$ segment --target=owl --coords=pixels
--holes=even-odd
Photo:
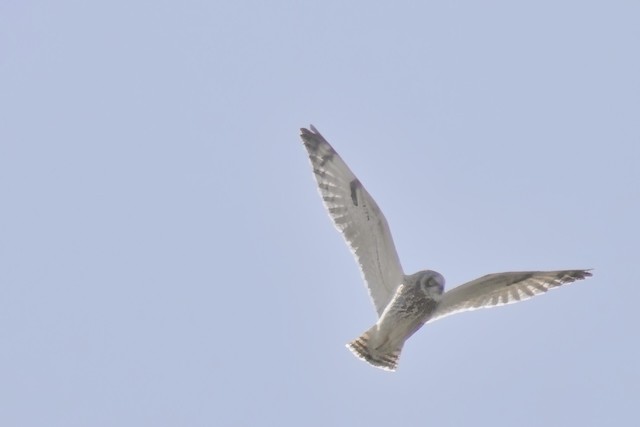
[[[411,275],[404,275],[387,222],[378,205],[334,149],[314,127],[310,125],[310,129],[301,128],[301,137],[308,154],[319,191],[325,206],[336,227],[342,234],[356,259],[378,316],[376,323],[357,338],[347,344],[347,348],[357,357],[373,366],[389,371],[395,371],[405,342],[426,323],[460,312],[503,305],[525,300],[565,284],[591,276],[590,270],[572,270],[509,272],[489,274],[444,292],[445,278],[434,270],[424,270]]]

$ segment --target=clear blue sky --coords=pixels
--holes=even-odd
[[[0,1],[0,426],[463,426],[635,426],[640,398],[638,279],[640,228],[640,3],[635,1],[429,2],[16,1]],[[381,206],[390,224],[405,272],[429,268],[442,272],[450,287],[490,272],[537,269],[594,268],[594,277],[522,304],[458,315],[426,326],[407,343],[397,374],[376,370],[353,357],[343,346],[376,320],[354,260],[323,209],[297,129],[312,123],[328,138]]]

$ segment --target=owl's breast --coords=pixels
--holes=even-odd
[[[406,340],[430,319],[437,305],[437,301],[427,296],[417,286],[407,286],[403,284],[399,286],[394,296],[379,319],[377,324],[380,332],[387,335],[394,340],[401,339]]]

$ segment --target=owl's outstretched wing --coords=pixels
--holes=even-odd
[[[564,270],[559,271],[510,272],[491,274],[482,277],[452,289],[443,294],[442,298],[434,314],[429,321],[433,321],[446,316],[460,312],[503,305],[525,300],[546,292],[561,285],[584,279],[592,275],[589,270]]]
[[[301,137],[307,150],[322,199],[337,229],[341,232],[356,258],[378,314],[381,315],[403,277],[403,272],[386,219],[374,200],[334,149],[314,127],[310,125],[310,130],[301,128]]]

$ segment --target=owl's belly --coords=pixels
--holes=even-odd
[[[381,316],[376,324],[378,332],[375,343],[371,343],[378,348],[394,348],[403,344],[406,339],[407,339],[422,327],[431,316],[437,305],[437,301],[431,298],[426,297],[424,293],[414,287],[401,286]]]

